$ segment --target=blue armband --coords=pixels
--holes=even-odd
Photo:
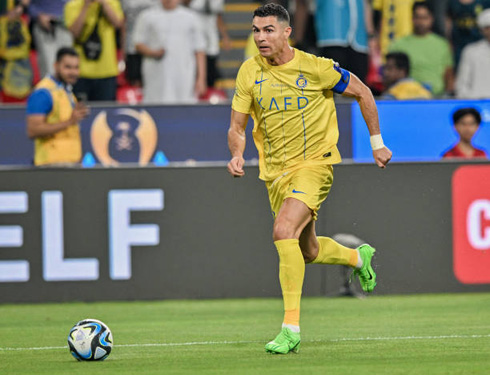
[[[335,93],[341,94],[344,92],[348,85],[350,81],[350,72],[346,70],[341,68],[338,64],[334,64],[334,69],[338,72],[339,72],[341,76],[339,81],[338,82],[332,89]]]

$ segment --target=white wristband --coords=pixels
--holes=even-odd
[[[373,151],[381,149],[385,147],[383,141],[381,134],[371,135],[370,140],[371,146]]]

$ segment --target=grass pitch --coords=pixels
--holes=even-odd
[[[254,299],[230,300],[47,304],[37,305],[0,305],[0,374],[64,374],[102,374],[106,375],[143,374],[405,374],[490,374],[490,294],[453,294],[451,295],[377,296],[362,300],[339,298],[305,298],[302,302],[302,346],[299,354],[273,355],[265,353],[263,345],[280,331],[282,302],[278,299]],[[103,362],[77,362],[70,356],[66,343],[66,337],[72,325],[83,318],[101,319],[110,327],[114,335],[115,345],[109,358]]]

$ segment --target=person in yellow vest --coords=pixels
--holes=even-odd
[[[57,52],[54,68],[55,74],[47,76],[37,84],[27,103],[27,135],[34,140],[34,165],[38,166],[55,165],[78,165],[81,160],[82,152],[79,122],[89,114],[89,109],[84,103],[78,103],[72,91],[72,87],[77,81],[79,77],[79,55],[72,47],[62,47]]]

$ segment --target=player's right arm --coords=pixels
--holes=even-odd
[[[228,172],[235,177],[242,177],[245,173],[243,169],[244,161],[243,155],[246,143],[246,137],[245,130],[247,125],[253,102],[252,91],[253,80],[249,68],[249,61],[246,61],[241,67],[238,73],[236,81],[236,88],[232,103],[230,126],[228,133],[228,144],[232,157],[228,165]]]
[[[29,98],[27,105],[27,109],[26,130],[28,137],[32,139],[40,137],[48,137],[72,125],[78,124],[79,122],[89,114],[89,108],[82,103],[77,103],[74,108],[70,119],[56,123],[47,123],[47,116],[52,108],[52,99],[50,94],[45,90],[40,90],[36,90]]]
[[[230,174],[235,177],[241,177],[245,174],[243,167],[245,162],[243,156],[246,143],[246,137],[245,130],[249,118],[249,114],[245,114],[232,109],[231,115],[230,126],[228,133],[228,144],[232,158],[227,167]]]

